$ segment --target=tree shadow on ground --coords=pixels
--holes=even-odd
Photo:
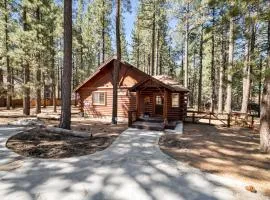
[[[207,172],[218,174],[222,174],[227,176],[236,177],[242,181],[256,186],[257,188],[262,190],[266,195],[270,196],[270,155],[268,154],[261,153],[259,149],[259,136],[258,132],[245,128],[225,128],[214,126],[195,124],[186,124],[185,127],[184,134],[180,136],[171,135],[163,136],[160,140],[161,149],[168,154],[178,160],[186,162],[192,166]]]
[[[121,134],[119,140],[115,141],[110,147],[101,152],[98,152],[92,155],[73,158],[53,160],[31,159],[25,158],[22,167],[11,172],[5,173],[0,172],[1,184],[0,182],[1,191],[0,193],[1,199],[14,199],[20,196],[20,199],[151,199],[155,200],[162,199],[231,199],[235,194],[233,189],[223,184],[212,177],[199,171],[186,169],[180,170],[176,168],[176,164],[174,160],[167,156],[162,154],[154,144],[158,137],[162,133],[153,131],[140,131],[133,129],[129,129],[129,134]],[[1,135],[2,143],[6,136]],[[133,137],[139,133],[140,137]]]

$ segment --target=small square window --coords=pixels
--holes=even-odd
[[[172,93],[172,97],[171,95],[172,99],[172,107],[179,107],[179,93]]]
[[[95,105],[105,105],[106,101],[105,103],[105,99],[106,95],[105,92],[93,92],[92,95],[92,104]]]

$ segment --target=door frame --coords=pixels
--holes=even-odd
[[[153,96],[153,115],[156,116],[160,117],[161,115],[163,118],[164,112],[163,114],[164,110],[164,102],[165,104],[164,100],[165,96],[162,92],[162,94],[158,93],[154,93]],[[162,100],[162,114],[156,114],[156,96],[161,96]]]

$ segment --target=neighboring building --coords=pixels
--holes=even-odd
[[[159,76],[153,77],[141,71],[137,68],[125,62],[121,61],[119,72],[118,106],[118,119],[128,118],[128,111],[132,111],[136,112],[136,117],[158,117],[168,121],[182,120],[186,113],[187,103],[186,105],[187,98],[187,94],[189,90],[183,87],[167,76]],[[79,97],[79,103],[81,111],[86,116],[98,118],[107,118],[111,119],[113,96],[113,69],[115,58],[111,58],[100,66],[95,73],[78,86],[75,90]]]

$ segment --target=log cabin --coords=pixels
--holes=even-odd
[[[130,119],[132,121],[144,118],[161,120],[165,123],[182,120],[186,114],[188,89],[182,86],[176,81],[166,75],[150,76],[137,68],[126,62],[120,61],[119,77],[118,82],[118,98],[117,121]],[[81,112],[86,117],[111,119],[112,115],[113,89],[113,74],[114,62],[118,61],[114,57],[106,61],[97,68],[96,72],[79,85],[75,90]]]

